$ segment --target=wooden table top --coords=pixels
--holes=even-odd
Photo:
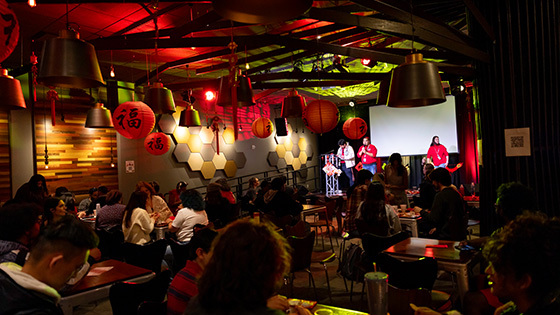
[[[323,208],[326,206],[324,205],[309,205],[305,204],[301,206],[303,206],[303,211],[312,210]]]
[[[107,260],[92,265],[90,269],[91,270],[98,267],[113,267],[112,269],[96,276],[87,276],[87,275],[74,286],[61,292],[61,296],[69,296],[81,292],[93,289],[121,281],[127,280],[152,273],[152,271],[116,260]]]
[[[385,253],[417,258],[424,257],[432,257],[439,261],[445,261],[455,263],[467,264],[472,258],[479,254],[478,252],[468,251],[461,251],[455,248],[460,242],[453,241],[429,239],[412,237],[402,241],[389,248],[384,251]],[[435,245],[440,247],[431,247]]]

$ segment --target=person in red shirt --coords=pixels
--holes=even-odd
[[[377,164],[376,165],[377,159],[376,157],[377,153],[377,149],[370,141],[369,137],[363,137],[363,145],[359,148],[357,156],[361,158],[361,162],[364,169],[369,170],[372,174],[376,174]]]
[[[438,136],[434,136],[430,145],[427,155],[428,161],[431,160],[435,167],[436,168],[445,168],[448,164],[449,159],[449,155],[445,146],[440,143]]]

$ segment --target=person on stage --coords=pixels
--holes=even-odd
[[[337,157],[339,157],[341,161],[341,169],[349,179],[349,188],[354,184],[354,177],[352,169],[355,165],[355,154],[353,149],[343,138],[338,141],[339,148],[337,152]]]
[[[436,134],[432,139],[427,155],[428,162],[432,162],[436,168],[444,168],[448,165],[449,159],[449,155],[445,146],[441,144],[438,136]]]
[[[361,162],[364,169],[369,170],[372,174],[376,173],[377,166],[376,161],[377,163],[376,153],[377,155],[377,149],[370,141],[369,137],[363,137],[363,145],[359,148],[357,156],[361,158]]]

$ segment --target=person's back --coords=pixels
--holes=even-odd
[[[4,205],[0,210],[0,263],[9,262],[13,262],[23,267],[29,252],[29,247],[36,239],[39,233],[41,218],[39,214],[41,210],[36,204],[28,203],[19,203],[14,201],[9,204]]]
[[[464,202],[460,193],[453,188],[446,188],[436,194],[431,211],[437,216],[434,216],[437,230],[435,237],[439,239],[463,241],[466,237],[467,220],[468,220],[464,206]]]

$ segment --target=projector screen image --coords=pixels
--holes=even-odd
[[[439,136],[440,143],[446,147],[449,153],[458,153],[458,146],[454,96],[446,96],[447,100],[442,104],[413,108],[392,108],[385,106],[373,106],[369,108],[370,122],[370,133],[371,143],[377,147],[378,151],[377,156],[384,157],[390,156],[393,153],[397,152],[404,156],[417,155],[426,155],[433,137],[435,135]]]

